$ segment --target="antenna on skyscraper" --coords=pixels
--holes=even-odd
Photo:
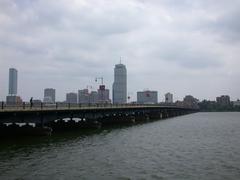
[[[120,55],[120,64],[123,64],[121,63],[122,61],[122,57]]]

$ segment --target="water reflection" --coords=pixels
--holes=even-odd
[[[0,150],[0,179],[91,179],[238,179],[240,176],[240,148],[239,144],[240,134],[239,130],[240,126],[239,113],[200,113],[169,119],[164,121],[160,121],[133,126],[129,126],[96,130],[88,130],[84,132],[73,132],[54,134],[49,137],[39,137],[19,139],[1,139]]]

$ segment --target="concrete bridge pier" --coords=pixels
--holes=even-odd
[[[135,123],[135,118],[131,113],[125,112],[121,112],[117,113],[115,112],[111,112],[113,113],[109,113],[104,115],[99,118],[99,122],[103,125],[101,126],[117,125],[126,124],[130,124]]]
[[[174,110],[173,113],[174,117],[181,115],[179,113],[179,111],[175,110]]]
[[[101,119],[99,114],[95,113],[91,114],[93,115],[88,115],[85,117],[85,121],[83,121],[85,128],[91,128],[95,129],[96,128],[98,129],[102,127],[102,123],[100,121]]]
[[[168,118],[175,117],[175,111],[173,110],[168,110]]]
[[[158,111],[154,111],[150,113],[149,114],[150,120],[157,120],[161,119],[160,112]]]
[[[142,122],[146,121],[146,116],[144,112],[136,112],[134,115],[135,118],[135,122]]]
[[[161,111],[162,119],[164,119],[168,118],[168,114],[166,110],[162,110],[164,111]]]
[[[62,129],[65,128],[65,122],[62,118],[58,118],[60,119],[56,119],[55,121],[52,121],[46,124],[46,126],[51,127],[53,131],[54,132]]]
[[[112,122],[112,120],[114,116],[113,114],[106,113],[108,114],[103,114],[102,117],[99,118],[100,123],[104,126],[107,126],[111,124]]]
[[[135,123],[135,116],[131,113],[129,112],[125,114],[124,113],[123,118],[125,118],[126,123],[133,124]]]

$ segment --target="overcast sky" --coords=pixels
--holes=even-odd
[[[95,77],[104,77],[104,82],[108,88],[112,89],[114,65],[118,63],[121,55],[128,72],[128,93],[135,101],[136,91],[146,89],[159,91],[159,101],[162,101],[166,92],[173,92],[175,100],[182,99],[185,95],[190,94],[199,99],[213,99],[217,96],[224,94],[230,94],[232,101],[240,97],[240,0],[234,0],[108,0],[0,0],[0,100],[4,100],[8,92],[8,68],[13,67],[18,69],[18,94],[25,100],[29,100],[31,96],[37,99],[43,99],[43,89],[47,87],[56,88],[57,100],[65,100],[65,93],[85,88],[90,85],[96,90],[99,84],[94,81]]]

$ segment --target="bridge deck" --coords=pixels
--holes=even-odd
[[[34,107],[23,105],[25,106],[4,106],[0,111],[0,123],[34,123],[41,124],[53,122],[58,119],[62,119],[69,118],[71,119],[76,118],[85,119],[89,124],[93,121],[97,120],[104,124],[107,121],[113,123],[129,121],[132,121],[132,118],[138,119],[140,115],[141,118],[146,120],[150,118],[154,119],[165,118],[194,112],[197,110],[189,108],[173,106],[153,105],[154,104],[148,105],[138,105],[134,104],[114,105],[110,104],[86,106],[81,105],[75,106],[68,105],[68,106],[61,104],[57,104],[54,106],[43,106],[41,103],[41,106],[32,106]]]
[[[0,113],[3,112],[24,112],[43,111],[58,111],[77,110],[102,110],[107,109],[105,110],[124,109],[150,109],[154,108],[165,109],[190,109],[188,108],[175,106],[171,106],[153,105],[132,105],[128,104],[130,105],[104,105],[86,106],[61,106],[63,105],[57,106],[32,106],[34,107],[26,106],[7,106],[1,109],[0,108]]]

